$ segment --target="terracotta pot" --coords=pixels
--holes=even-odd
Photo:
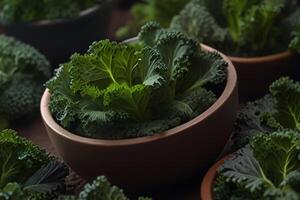
[[[241,101],[253,100],[263,96],[268,92],[268,88],[270,84],[281,76],[290,74],[292,70],[292,62],[295,55],[291,52],[287,51],[285,52],[276,54],[268,56],[244,58],[240,57],[229,57],[233,64],[236,68],[238,76],[239,84],[239,96]]]
[[[97,41],[101,39],[106,38],[109,24],[109,20],[112,12],[112,2],[108,0],[103,4],[95,6],[80,13],[79,17],[72,19],[62,19],[47,21],[49,20],[40,21],[36,22],[16,23],[4,25],[1,25],[4,33],[9,36],[12,36],[35,47],[45,55],[50,60],[53,67],[57,67],[61,63],[66,62],[74,52],[85,53],[92,41]]]
[[[204,177],[202,181],[201,187],[200,190],[200,195],[201,199],[206,200],[214,200],[213,187],[214,189],[214,182],[217,176],[217,172],[219,168],[225,161],[225,160],[229,159],[230,156],[225,156],[224,158],[214,164],[208,171]]]
[[[237,77],[236,72],[232,64],[226,56],[222,55],[225,60],[229,63],[227,82],[224,91],[216,102],[207,110],[199,116],[188,122],[165,132],[150,136],[138,138],[118,140],[106,140],[85,138],[74,134],[62,128],[53,118],[48,108],[50,97],[47,89],[42,97],[41,106],[41,114],[49,136],[54,146],[59,154],[68,165],[77,173],[85,179],[89,180],[94,178],[99,175],[105,175],[115,184],[126,189],[151,189],[173,184],[191,178],[195,178],[198,174],[200,168],[214,161],[221,152],[230,136],[233,128],[238,104],[237,85]],[[203,45],[202,48],[207,51],[216,51],[211,48]]]

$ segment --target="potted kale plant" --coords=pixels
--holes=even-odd
[[[138,1],[134,4],[132,6],[130,10],[131,18],[126,25],[118,29],[116,33],[117,38],[122,39],[127,39],[136,36],[140,29],[143,25],[150,21],[156,21],[160,23],[164,27],[168,27],[172,19],[175,15],[179,14],[180,10],[190,1],[188,0],[162,0],[164,1],[158,0],[145,0],[140,2]],[[121,0],[123,3],[125,1]]]
[[[239,113],[233,139],[235,149],[239,149],[233,154],[224,158],[213,166],[206,175],[202,183],[201,192],[201,197],[204,199],[243,199],[300,199],[299,181],[300,163],[300,135],[299,116],[300,84],[286,77],[283,77],[273,83],[270,87],[270,93],[263,98],[247,104]]]
[[[179,32],[169,31],[160,27],[159,23],[151,22],[142,28],[138,38],[135,42],[125,43],[118,43],[105,40],[93,43],[85,54],[75,53],[68,63],[62,65],[57,71],[55,76],[46,84],[47,88],[41,102],[41,113],[50,138],[57,151],[71,168],[81,176],[89,181],[99,175],[105,175],[115,183],[123,187],[132,189],[154,187],[170,184],[196,176],[200,167],[204,168],[221,152],[231,133],[234,123],[238,100],[237,93],[237,77],[233,66],[227,57],[204,45],[200,46],[196,41],[189,39]]]
[[[16,40],[13,38],[2,35],[0,35],[0,130],[18,124],[27,120],[34,116],[37,112],[39,107],[40,99],[43,93],[44,88],[43,83],[48,80],[51,75],[51,69],[48,60],[34,48],[28,45]]]
[[[110,17],[112,8],[112,4],[111,0],[38,0],[31,1],[25,0],[0,0],[0,23],[5,34],[14,37],[35,47],[43,53],[50,61],[54,68],[60,63],[65,62],[74,51],[81,52],[86,51],[90,43],[106,37]]]
[[[292,71],[291,62],[294,58],[294,54],[288,50],[289,45],[295,34],[296,28],[299,23],[300,13],[299,3],[294,0],[251,0],[247,1],[243,0],[192,0],[181,12],[180,14],[174,17],[171,24],[171,28],[182,32],[192,38],[221,50],[228,55],[236,68],[239,76],[239,92],[242,100],[260,97],[267,92],[268,85],[281,76]]]

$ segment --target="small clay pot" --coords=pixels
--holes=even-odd
[[[74,52],[85,53],[92,41],[97,41],[101,39],[106,38],[110,19],[112,11],[112,0],[108,0],[101,4],[98,4],[93,7],[83,11],[80,14],[77,18],[71,19],[45,20],[36,22],[16,23],[1,25],[4,33],[5,34],[16,38],[35,47],[49,59],[53,67],[57,67],[61,63],[66,62]]]
[[[256,57],[242,58],[244,57],[229,57],[236,69],[238,75],[239,87],[239,93],[240,101],[247,101],[256,99],[263,96],[268,92],[268,88],[270,84],[281,76],[288,75],[292,73],[292,64],[295,54],[289,51],[284,52],[268,56]]]
[[[203,178],[200,190],[200,196],[202,200],[214,200],[214,196],[213,191],[215,179],[217,178],[217,174],[219,167],[223,166],[222,165],[225,161],[226,160],[230,158],[230,156],[225,156],[225,157],[217,162],[211,167]]]
[[[152,189],[169,185],[197,177],[201,168],[213,162],[222,151],[231,134],[235,120],[236,113],[238,106],[237,83],[237,77],[235,69],[231,62],[226,56],[222,55],[225,60],[229,63],[228,70],[227,81],[224,91],[215,103],[207,110],[199,116],[179,126],[158,134],[151,136],[130,139],[114,140],[106,140],[86,138],[76,135],[61,127],[53,118],[48,107],[50,96],[48,89],[45,92],[41,101],[41,114],[48,133],[48,135],[58,153],[69,166],[84,179],[90,180],[99,175],[105,175],[115,184],[123,188],[132,190],[139,189]],[[209,47],[202,45],[203,51],[216,51]]]

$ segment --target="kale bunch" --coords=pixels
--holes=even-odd
[[[10,122],[32,114],[38,109],[41,96],[44,89],[43,84],[51,75],[50,65],[46,58],[34,48],[28,45],[18,41],[12,38],[1,35],[0,38],[0,130],[8,126]]]
[[[43,20],[53,20],[58,19],[73,18],[79,15],[81,11],[90,7],[97,3],[97,0],[0,0],[0,23],[5,24],[23,22],[33,22]]]
[[[173,16],[177,15],[180,11],[190,0],[162,0],[164,1],[158,0],[145,0],[142,2],[135,3],[132,7],[130,11],[132,18],[127,24],[126,26],[122,27],[118,30],[116,34],[119,39],[122,39],[135,36],[139,31],[142,26],[151,21],[156,21],[160,23],[164,27],[168,27],[171,21]]]
[[[61,196],[57,199],[60,200],[130,200],[125,195],[122,189],[120,189],[116,186],[111,185],[111,184],[107,179],[107,178],[103,176],[99,176],[91,183],[87,183],[79,194],[78,196]],[[152,200],[151,198],[147,198],[141,197],[137,199],[140,200]]]
[[[252,138],[249,145],[239,150],[220,167],[214,190],[214,198],[217,200],[250,200],[254,199],[267,200],[278,200],[282,199],[293,200],[300,200],[300,136],[298,132],[290,130],[278,131],[267,134],[260,134]]]
[[[12,130],[4,130],[0,132],[0,164],[1,168],[0,175],[0,200],[26,200],[30,199],[35,200],[48,200],[52,199],[65,191],[65,178],[68,174],[68,168],[63,164],[57,161],[43,150],[29,141],[18,136],[16,132]]]
[[[265,133],[271,133],[278,130],[291,130],[295,131],[300,132],[300,83],[294,81],[287,77],[283,77],[272,83],[270,87],[270,93],[263,98],[249,103],[241,109],[238,115],[233,138],[234,143],[234,148],[238,148],[242,147],[249,142],[252,137],[262,132]]]
[[[300,11],[297,0],[191,0],[179,14],[173,18],[170,28],[182,32],[188,36],[208,45],[213,46],[231,55],[240,56],[260,56],[285,51],[288,47],[293,37],[294,31],[299,23]],[[296,38],[293,43],[298,43]]]
[[[114,139],[138,137],[162,132],[188,121],[204,112],[216,101],[217,95],[212,88],[222,89],[224,83],[226,79],[227,64],[217,52],[203,52],[194,40],[186,38],[183,34],[162,29],[158,23],[151,22],[143,27],[139,35],[139,41],[134,44],[128,44],[112,42],[105,40],[93,43],[85,55],[76,54],[72,56],[70,61],[59,68],[55,76],[45,85],[49,88],[51,96],[49,107],[55,119],[65,128],[83,136],[95,138]]]

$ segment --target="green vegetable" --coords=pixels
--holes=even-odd
[[[23,199],[34,199],[39,200],[50,199],[65,191],[65,178],[68,174],[68,169],[65,165],[54,160],[54,158],[38,147],[29,141],[18,136],[16,132],[12,130],[4,130],[0,132],[0,164],[1,168],[0,177],[0,199],[16,200]]]
[[[170,28],[182,32],[188,36],[206,44],[216,47],[229,54],[240,56],[261,56],[286,50],[292,38],[292,33],[296,28],[298,21],[297,21],[300,11],[297,7],[298,5],[297,1],[293,0],[212,0],[192,0],[179,14],[173,18]]]
[[[287,77],[283,77],[273,83],[270,87],[270,94],[263,98],[254,102],[250,103],[244,107],[238,115],[237,120],[234,139],[235,147],[240,147],[246,144],[249,139],[260,132],[270,133],[276,130],[283,130],[290,129],[296,131],[300,131],[299,121],[300,119],[300,100],[300,87],[299,83],[294,81]]]
[[[84,187],[82,191],[80,193],[78,197],[74,196],[61,196],[57,199],[62,200],[129,200],[125,195],[122,190],[115,186],[112,186],[110,182],[108,181],[106,177],[102,176],[98,176],[92,183],[87,183]],[[146,198],[140,197],[139,200],[151,200],[151,198]]]
[[[300,199],[300,193],[299,187],[300,181],[300,138],[298,132],[290,131],[279,131],[268,134],[261,134],[254,137],[249,145],[251,145],[240,150],[231,158],[224,163],[220,168],[219,173],[219,178],[216,189],[213,191],[218,192],[217,199],[268,199]]]
[[[9,122],[19,119],[25,116],[31,115],[37,111],[42,93],[44,89],[42,84],[51,76],[50,65],[46,58],[35,49],[30,46],[15,40],[15,39],[1,35],[0,38],[0,130],[8,126]]]
[[[126,26],[122,27],[118,30],[116,34],[119,39],[122,39],[135,36],[139,31],[142,26],[151,21],[157,21],[165,27],[168,27],[171,21],[173,16],[177,15],[179,12],[185,5],[190,0],[166,0],[162,1],[158,0],[145,0],[141,3],[135,3],[131,8],[130,12],[132,16],[132,20],[129,21]]]
[[[151,22],[143,27],[139,35],[138,45],[117,43],[106,40],[93,43],[85,55],[75,54],[71,57],[70,62],[65,64],[57,71],[56,76],[46,84],[51,93],[50,110],[58,122],[67,129],[87,137],[115,139],[137,137],[159,133],[174,127],[191,119],[201,114],[216,101],[216,94],[210,88],[217,86],[221,88],[226,78],[226,70],[227,64],[217,52],[210,53],[202,52],[195,41],[187,38],[181,33],[162,29],[158,23]]]
[[[0,22],[4,24],[20,22],[33,22],[43,20],[52,20],[64,18],[73,18],[79,15],[81,11],[92,6],[98,2],[95,0],[62,0],[64,1],[56,0],[0,0]]]

